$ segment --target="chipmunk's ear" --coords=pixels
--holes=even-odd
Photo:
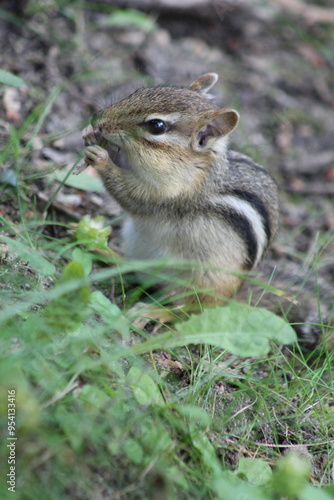
[[[192,136],[192,147],[198,151],[202,151],[212,144],[218,139],[227,135],[233,131],[237,125],[239,120],[239,116],[238,112],[232,109],[222,108],[214,111],[204,112],[196,124]]]
[[[218,75],[215,73],[208,73],[201,76],[193,82],[190,84],[189,89],[200,93],[204,95],[214,86],[218,79]]]

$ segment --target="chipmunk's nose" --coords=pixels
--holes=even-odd
[[[102,137],[104,136],[105,128],[101,122],[101,120],[100,119],[98,123],[92,123],[92,127],[93,125],[95,135]]]

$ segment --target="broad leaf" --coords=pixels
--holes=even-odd
[[[139,404],[147,406],[153,404],[159,406],[165,406],[164,400],[157,385],[154,381],[148,374],[143,372],[137,367],[133,366],[129,371],[127,377],[127,381],[133,392],[135,398]]]
[[[17,87],[26,85],[26,83],[22,79],[11,73],[4,70],[0,70],[0,84],[3,84]]]
[[[103,184],[100,178],[89,175],[83,172],[79,175],[69,174],[68,176],[68,171],[64,170],[59,170],[52,173],[48,175],[48,179],[51,180],[55,179],[59,182],[71,187],[84,191],[94,191],[99,192],[104,190]]]
[[[89,285],[84,280],[85,276],[83,268],[80,262],[72,261],[64,269],[62,275],[56,284],[56,288],[60,288],[73,280],[83,280],[83,283],[78,285],[76,289],[65,293],[50,301],[46,308],[39,314],[29,316],[24,326],[27,333],[33,326],[33,321],[35,321],[35,332],[42,336],[46,335],[53,338],[58,335],[73,331],[85,320],[88,314],[88,306],[91,296]]]
[[[265,493],[262,488],[253,485],[241,479],[232,472],[230,471],[224,471],[220,476],[218,476],[212,481],[211,486],[219,500],[235,500],[239,499],[252,500],[272,500],[272,497]]]
[[[99,291],[94,291],[91,295],[91,299],[90,306],[93,310],[93,311],[99,315],[106,325],[108,325],[111,329],[116,330],[124,337],[128,337],[129,329],[128,323],[124,317],[121,311],[117,305],[110,302],[110,300],[106,297]]]
[[[246,457],[241,457],[239,461],[237,470],[235,472],[238,476],[245,479],[250,483],[256,486],[262,485],[267,483],[271,480],[272,476],[272,472],[271,468],[267,462],[262,459],[254,459]]]
[[[333,486],[326,486],[322,488],[315,486],[307,485],[303,491],[299,494],[299,499],[302,500],[333,500],[334,496]]]
[[[165,349],[192,344],[209,344],[226,350],[238,356],[253,357],[260,357],[266,354],[270,348],[270,340],[282,344],[289,344],[296,341],[296,334],[292,327],[281,318],[265,309],[253,307],[237,302],[233,302],[226,306],[207,310],[199,315],[194,315],[187,321],[176,325],[176,331],[162,334],[133,347],[132,352],[136,354],[142,354],[157,349]]]

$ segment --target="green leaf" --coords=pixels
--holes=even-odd
[[[333,486],[331,487],[327,487],[319,488],[321,487],[312,486],[308,484],[303,490],[303,491],[299,493],[299,500],[333,500],[334,496]]]
[[[171,437],[169,433],[162,424],[159,420],[156,420],[154,426],[152,426],[152,419],[148,419],[141,427],[141,442],[143,446],[147,453],[151,452],[155,453],[165,451],[172,445],[172,441]]]
[[[240,478],[230,471],[224,471],[219,478],[219,475],[212,481],[211,486],[214,490],[218,499],[223,500],[234,500],[238,499],[253,500],[271,500],[272,497],[270,497],[266,494],[258,487],[250,484]]]
[[[132,367],[129,371],[127,377],[127,381],[133,392],[136,399],[139,404],[147,406],[147,405],[154,404],[160,406],[164,406],[165,404],[164,400],[157,385],[149,375],[143,372],[137,367]]]
[[[91,384],[85,384],[80,390],[79,395],[79,399],[85,402],[89,406],[97,408],[104,408],[108,404],[110,404],[110,397],[103,391],[97,387]]]
[[[52,300],[39,316],[40,321],[37,327],[39,334],[51,336],[62,334],[70,331],[74,331],[87,316],[88,312],[88,306],[90,299],[90,289],[87,283],[79,284],[77,288],[70,292],[67,292]],[[80,280],[85,278],[84,270],[80,262],[72,261],[64,268],[63,273],[55,287],[59,287],[73,280]]]
[[[129,326],[121,311],[118,306],[110,302],[110,300],[106,297],[99,291],[94,291],[91,296],[91,300],[90,305],[94,312],[99,315],[106,325],[108,325],[111,329],[116,330],[123,336],[127,336],[129,332]]]
[[[203,464],[213,472],[217,477],[222,473],[222,469],[221,464],[217,457],[215,449],[213,445],[210,441],[207,436],[197,430],[193,426],[189,430],[192,442],[192,446],[197,449],[200,454],[202,458]]]
[[[90,419],[83,419],[78,426],[78,417],[77,413],[70,410],[64,405],[56,405],[53,415],[54,418],[68,440],[72,448],[76,451],[80,450],[86,436],[90,434],[90,429],[87,429],[88,426],[92,424]]]
[[[211,419],[210,415],[203,409],[196,406],[183,404],[181,405],[177,405],[177,410],[179,414],[187,418],[190,423],[196,426],[197,429],[204,429],[209,426]]]
[[[266,354],[270,348],[270,341],[275,341],[281,344],[290,344],[297,340],[296,334],[292,327],[281,318],[266,309],[253,307],[237,302],[233,302],[224,307],[205,310],[201,315],[194,315],[187,321],[177,324],[175,332],[166,332],[131,348],[133,354],[142,354],[152,350],[173,348],[190,344],[209,344],[226,350],[238,356],[251,357],[260,357]]]
[[[271,468],[268,463],[261,459],[254,459],[241,457],[243,458],[240,458],[237,470],[235,472],[238,476],[246,480],[251,484],[259,486],[267,483],[271,480],[272,476],[272,472]]]
[[[322,488],[322,492],[326,493],[329,498],[333,499],[334,497],[334,484],[332,484],[330,485],[325,486]]]
[[[153,19],[144,13],[134,9],[116,9],[112,14],[108,16],[104,16],[99,19],[99,25],[104,26],[123,27],[132,26],[143,30],[144,31],[152,31],[155,27],[155,23]]]
[[[21,242],[12,238],[1,236],[0,240],[4,241],[15,253],[19,256],[20,260],[28,262],[31,268],[35,270],[39,275],[46,276],[53,276],[55,273],[55,268],[53,264],[49,262],[43,257],[41,253],[27,246]]]
[[[311,470],[310,462],[306,456],[302,456],[292,452],[279,459],[276,465],[273,477],[273,488],[275,493],[279,496],[281,495],[293,498],[298,497],[305,489],[308,483],[308,480]]]
[[[25,81],[22,79],[11,73],[4,70],[0,70],[0,83],[3,84],[18,87],[26,85]]]
[[[130,438],[125,442],[124,447],[124,451],[130,461],[135,464],[139,465],[143,462],[144,456],[144,452],[142,448],[138,442],[131,438]]]
[[[99,177],[94,177],[83,172],[79,175],[72,174],[68,175],[68,171],[64,170],[61,170],[50,173],[47,178],[51,181],[56,180],[61,183],[65,184],[67,186],[75,188],[84,191],[94,191],[99,192],[104,190],[103,183]]]
[[[92,262],[93,258],[91,254],[82,250],[79,248],[75,248],[72,252],[72,259],[78,262],[80,262],[84,270],[86,276],[88,276],[90,273],[92,269]]]

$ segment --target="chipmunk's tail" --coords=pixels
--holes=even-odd
[[[238,299],[270,310],[284,317],[292,324],[298,335],[300,343],[305,347],[312,348],[319,344],[326,339],[326,344],[334,346],[334,291],[332,286],[312,268],[302,269],[295,262],[281,260],[278,267],[276,262],[266,257],[260,265],[256,275],[256,279],[247,279],[238,294]]]

